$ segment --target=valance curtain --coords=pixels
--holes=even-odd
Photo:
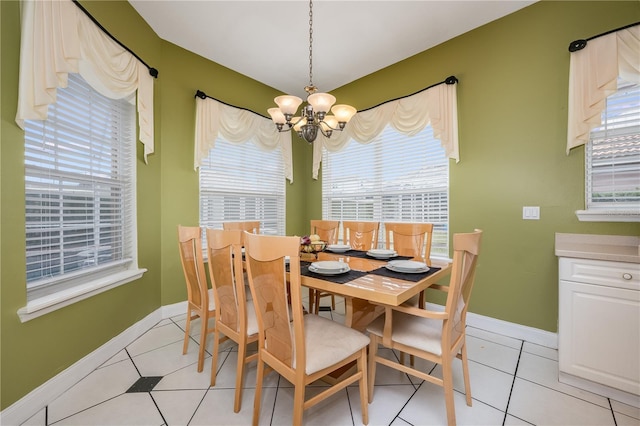
[[[226,140],[233,143],[240,143],[251,142],[261,149],[268,151],[280,148],[282,155],[285,171],[285,178],[292,182],[293,178],[291,132],[279,133],[271,120],[250,111],[227,105],[208,97],[204,98],[196,97],[196,118],[194,168],[197,170],[208,155],[210,150],[214,147],[216,139],[221,136]],[[252,165],[258,167],[261,165]]]
[[[68,73],[79,73],[96,91],[112,99],[127,99],[134,104],[136,90],[140,133],[139,138],[144,146],[144,159],[154,151],[153,80],[146,65],[108,36],[70,0],[25,0],[22,4],[22,22],[18,105],[16,119],[17,124],[24,129],[24,120],[47,120],[48,105],[56,102],[57,87],[67,87]]]
[[[359,112],[350,121],[342,132],[333,132],[331,138],[327,138],[320,134],[314,145],[312,178],[317,179],[322,157],[323,147],[329,151],[334,152],[343,149],[351,139],[363,144],[371,143],[390,123],[398,132],[408,135],[416,135],[430,123],[434,131],[434,137],[440,140],[447,156],[459,162],[456,84],[447,84],[443,83],[429,88],[410,96],[396,100],[387,102],[374,108]]]
[[[640,25],[638,25],[589,40],[585,48],[571,53],[570,62],[568,120],[568,136],[566,152],[589,141],[591,129],[601,125],[601,114],[605,107],[605,100],[608,96],[617,91],[617,80],[618,76],[629,82],[640,83]]]

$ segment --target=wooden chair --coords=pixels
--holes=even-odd
[[[368,424],[366,353],[369,338],[362,333],[333,321],[311,314],[304,315],[301,300],[299,237],[256,235],[245,233],[245,253],[250,287],[256,308],[259,331],[258,346],[259,350],[253,421],[254,426],[258,424],[260,411],[262,387],[265,373],[265,364],[294,385],[293,425],[302,425],[303,411],[355,382],[359,382],[363,424]],[[312,398],[305,400],[306,385],[354,361],[357,361],[357,371],[352,375],[324,390]],[[285,255],[290,257],[289,283],[287,279]],[[288,297],[292,300],[289,310]]]
[[[436,286],[448,293],[444,312],[427,311],[412,305],[385,306],[385,314],[372,322],[367,328],[371,341],[369,349],[369,401],[373,401],[373,392],[376,368],[376,362],[444,387],[448,425],[455,425],[455,415],[452,364],[454,358],[460,358],[462,363],[467,405],[472,405],[465,337],[466,315],[475,275],[482,234],[481,230],[476,230],[472,233],[455,234],[453,238],[454,256],[449,286]],[[398,350],[442,365],[443,380],[423,372],[377,355],[379,343],[385,347]]]
[[[215,386],[217,372],[220,337],[220,332],[238,344],[238,353],[234,409],[236,413],[240,411],[244,376],[244,368],[247,363],[258,358],[256,353],[247,357],[247,345],[258,340],[258,327],[253,303],[246,298],[243,269],[242,250],[243,231],[237,230],[222,230],[206,229],[209,276],[210,276],[216,305],[214,340],[211,375],[211,386]]]
[[[384,222],[385,234],[385,244],[387,249],[394,249],[400,256],[412,256],[415,260],[424,262],[430,266],[430,256],[432,244],[433,228],[433,223],[406,223]],[[420,308],[424,308],[424,292],[421,292],[418,300]]]
[[[326,242],[327,245],[332,244],[337,244],[338,242],[340,221],[328,220],[310,220],[310,235],[317,234],[321,240]],[[336,307],[335,302],[335,295],[327,292],[314,291],[310,289],[309,292],[309,312],[319,313],[319,303],[321,298],[324,297],[331,296],[331,306],[334,311]]]
[[[201,324],[197,372],[202,372],[204,364],[204,355],[206,347],[206,336],[215,330],[209,328],[209,319],[215,318],[215,305],[213,293],[208,287],[202,252],[202,235],[200,227],[187,227],[179,225],[178,229],[179,251],[187,288],[187,302],[188,302],[184,342],[183,347],[183,354],[187,353],[190,336],[191,321],[196,318],[200,318]]]
[[[240,221],[236,222],[223,222],[223,230],[236,230],[247,231],[256,234],[260,233],[260,221]]]
[[[349,244],[353,249],[366,251],[377,247],[377,243],[379,226],[379,222],[346,221],[343,221],[343,239],[345,244]]]

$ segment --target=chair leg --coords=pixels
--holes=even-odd
[[[308,312],[311,313],[315,313],[314,308],[315,295],[316,291],[314,289],[310,288],[308,288]]]
[[[452,365],[452,360],[450,356],[444,356],[443,359],[442,369],[443,377],[443,384],[445,397],[445,401],[447,417],[447,422],[449,426],[456,426],[454,399]]]
[[[302,425],[304,409],[305,386],[304,383],[296,383],[294,391],[293,416],[292,425]]]
[[[362,421],[364,425],[368,425],[368,389],[367,364],[366,360],[367,354],[367,347],[363,347],[360,358],[357,359],[358,371],[362,371],[362,376],[360,380],[359,387],[361,403]]]
[[[183,346],[183,355],[187,353],[190,337],[190,336],[191,314],[189,310],[187,312],[187,316],[185,330],[185,334]]]
[[[377,353],[378,343],[378,336],[370,335],[370,340],[368,360],[368,401],[370,404],[373,400],[373,395],[375,379],[376,369],[376,363],[375,358]]]
[[[241,402],[243,386],[244,372],[246,352],[246,341],[241,339],[238,346],[238,357],[237,364],[236,381],[236,385],[234,407],[234,412],[237,413],[241,410]]]
[[[466,340],[461,349],[461,357],[465,386],[466,402],[468,406],[472,406],[472,398],[470,384],[468,365],[468,361],[466,347]]]
[[[335,299],[335,295],[332,294],[331,297],[331,303],[332,309],[334,312],[336,308]]]
[[[316,289],[315,294],[314,312],[314,314],[318,315],[319,311],[320,303],[320,296],[321,292],[317,290]]]
[[[197,371],[202,373],[204,366],[204,354],[206,347],[206,340],[208,328],[208,321],[206,316],[201,316],[201,324],[200,343],[198,359],[198,366]]]
[[[211,369],[211,375],[210,386],[215,386],[216,382],[217,371],[219,346],[219,333],[217,327],[214,331],[214,341],[212,358]]]
[[[259,354],[258,356],[257,365],[257,369],[256,386],[254,400],[254,407],[253,418],[252,422],[253,426],[258,426],[259,422],[261,405],[261,398],[262,388],[265,371],[264,364],[261,359]]]

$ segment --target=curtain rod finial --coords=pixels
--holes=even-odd
[[[450,85],[454,84],[458,82],[458,79],[454,76],[450,76],[446,78],[445,83],[449,85]]]
[[[157,78],[159,73],[157,69],[151,67],[150,69],[149,67],[149,72],[152,77]]]
[[[196,97],[198,97],[202,99],[204,99],[208,96],[205,93],[199,90],[197,90],[195,96]]]
[[[581,39],[573,41],[569,44],[568,50],[571,52],[575,52],[581,50],[585,48],[587,44],[587,40]]]

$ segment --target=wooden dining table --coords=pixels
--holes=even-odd
[[[381,275],[374,272],[385,266],[389,260],[377,259],[363,256],[359,252],[357,257],[344,253],[324,252],[317,253],[317,257],[301,256],[301,261],[309,261],[338,260],[347,263],[352,271],[360,271],[365,273],[349,281],[342,283],[335,282],[331,278],[315,274],[301,274],[301,284],[310,289],[310,298],[314,291],[330,292],[345,298],[345,325],[363,331],[369,323],[384,312],[384,305],[398,306],[436,283],[444,277],[450,274],[451,268],[451,263],[443,260],[432,260],[428,263],[432,270],[430,274],[416,280],[411,274],[392,274],[396,277]]]

